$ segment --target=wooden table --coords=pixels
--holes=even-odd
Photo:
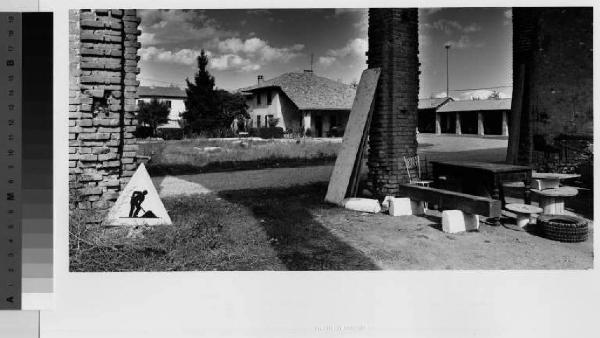
[[[444,176],[449,180],[460,183],[451,190],[455,190],[476,195],[486,195],[481,193],[474,193],[471,191],[464,191],[469,184],[479,183],[491,197],[491,198],[501,200],[503,208],[505,206],[504,191],[502,186],[503,182],[519,181],[523,181],[525,186],[524,193],[524,200],[526,205],[531,203],[530,191],[532,176],[532,171],[531,167],[499,163],[494,163],[471,161],[431,161],[432,165],[432,169],[436,185],[438,187],[440,183],[439,176]]]

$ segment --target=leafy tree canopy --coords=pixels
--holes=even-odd
[[[148,102],[140,101],[139,107],[139,111],[137,115],[138,123],[141,125],[149,125],[152,129],[153,136],[156,135],[156,130],[159,125],[163,124],[168,122],[168,118],[170,111],[170,109],[166,102],[162,102],[155,98]]]

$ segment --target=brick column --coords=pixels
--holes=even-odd
[[[386,195],[395,195],[398,191],[397,184],[409,182],[404,165],[403,156],[414,156],[417,151],[416,131],[417,123],[417,111],[419,84],[418,35],[418,16],[417,9],[369,9],[369,35],[368,68],[380,67],[382,71],[376,95],[369,137],[369,154],[368,158],[369,180],[374,195],[380,198]]]
[[[137,42],[139,20],[135,10],[99,9],[95,10],[70,10],[70,97],[69,120],[69,161],[70,173],[69,177],[72,206],[81,209],[101,210],[109,208],[118,196],[118,192],[137,168],[136,160],[137,146],[133,133],[135,129],[137,108],[135,101],[139,84],[136,80],[139,42]]]

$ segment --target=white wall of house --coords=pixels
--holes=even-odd
[[[169,120],[179,120],[181,119],[180,114],[184,112],[185,110],[184,98],[159,98],[157,99],[161,102],[165,102],[170,101],[171,109],[170,108]],[[136,104],[140,101],[146,102],[150,102],[153,98],[138,98],[136,102]]]
[[[266,90],[254,94],[247,97],[248,112],[251,118],[251,127],[255,128],[258,127],[257,121],[260,117],[260,127],[268,126],[266,116],[272,115],[273,118],[277,118],[279,119],[277,127],[281,127],[285,130],[287,128],[286,124],[286,120],[283,115],[280,92],[277,90]],[[270,105],[268,103],[268,94],[270,93],[272,97]],[[257,102],[257,96],[260,95],[260,106]]]

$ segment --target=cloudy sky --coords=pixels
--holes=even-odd
[[[286,72],[309,69],[312,53],[314,71],[318,75],[348,83],[359,79],[361,72],[366,68],[367,32],[367,9],[340,9],[228,10],[140,10],[141,21],[140,80],[142,85],[168,86],[173,85],[183,86],[186,78],[192,79],[196,68],[196,58],[202,48],[210,55],[210,72],[215,76],[217,87],[232,90],[254,84],[258,74],[268,79]],[[421,73],[420,97],[445,96],[446,86],[446,52],[443,45],[450,42],[450,95],[457,98],[487,97],[492,89],[500,91],[502,97],[511,97],[511,87],[489,88],[499,86],[510,86],[512,82],[511,58],[512,30],[510,10],[505,8],[463,8],[445,9],[420,9],[419,26]],[[461,91],[452,89],[470,89]]]

